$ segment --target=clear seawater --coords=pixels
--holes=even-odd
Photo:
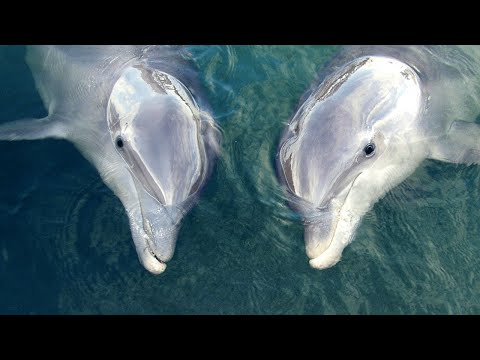
[[[456,165],[427,160],[405,181],[382,198],[363,219],[353,243],[345,249],[341,263],[322,272],[309,267],[303,243],[303,227],[296,215],[283,200],[275,175],[274,158],[278,140],[284,125],[294,113],[300,98],[337,49],[333,46],[190,46],[214,114],[223,131],[222,155],[197,204],[184,219],[178,238],[176,251],[164,274],[155,276],[146,271],[138,261],[125,212],[120,202],[103,183],[96,171],[69,142],[58,140],[0,142],[0,314],[480,314],[480,166]],[[40,117],[46,114],[25,61],[23,46],[2,46],[0,50],[0,123],[25,117]]]

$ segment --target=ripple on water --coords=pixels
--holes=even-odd
[[[45,255],[56,269],[61,285],[59,290],[60,306],[61,312],[70,312],[62,306],[62,298],[69,295],[76,304],[78,309],[82,308],[82,302],[87,299],[92,286],[99,282],[98,277],[110,277],[117,272],[121,264],[120,259],[127,257],[126,261],[136,261],[127,220],[120,202],[103,183],[94,169],[68,144],[63,144],[74,159],[78,156],[76,166],[64,162],[53,168],[40,179],[41,185],[32,194],[29,200],[29,206],[23,211],[34,236],[35,247],[42,248],[48,247],[48,251]]]

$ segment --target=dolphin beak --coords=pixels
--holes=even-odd
[[[142,215],[136,218],[131,218],[130,223],[132,231],[132,235],[139,259],[145,269],[154,274],[159,274],[165,271],[167,262],[171,259],[174,253],[178,230],[178,227],[172,223],[167,211],[160,212],[144,211]]]
[[[169,222],[170,218],[166,218],[168,223],[165,224],[165,219],[148,217],[149,218],[144,218],[144,228],[145,232],[148,236],[147,242],[149,249],[154,257],[160,262],[165,263],[171,259],[174,253],[178,231],[178,227],[176,225]]]
[[[356,180],[361,173],[354,175],[353,181],[349,181],[351,186],[345,187],[345,180],[340,180],[340,189],[331,200],[318,208],[316,212],[305,218],[304,237],[307,255],[310,259],[309,263],[313,268],[320,269],[325,269],[333,266],[340,261],[342,253],[346,246],[351,242],[355,230],[360,220],[359,214],[355,215],[348,212],[344,214],[342,210],[345,203]],[[352,178],[353,174],[344,178]]]
[[[165,263],[171,259],[174,253],[180,223],[184,213],[181,208],[174,205],[165,205],[142,189],[139,193],[138,191],[142,218],[142,225],[145,236],[144,243],[142,246],[146,246],[152,258],[161,264],[155,268],[166,267]],[[151,264],[151,258],[148,264]]]
[[[149,236],[144,232],[142,227],[140,227],[137,220],[131,217],[130,219],[130,223],[132,231],[132,237],[134,242],[138,257],[141,263],[145,269],[154,274],[159,274],[163,273],[166,269],[166,264],[155,256],[149,245]]]
[[[323,224],[306,225],[304,236],[307,255],[310,259],[309,263],[311,267],[318,269],[325,269],[333,266],[340,261],[343,250],[347,245],[348,243],[343,244],[341,240],[335,235],[337,222],[327,224],[334,227],[334,229],[330,229]]]
[[[138,202],[125,205],[130,225],[131,232],[138,258],[145,269],[154,274],[159,274],[164,272],[167,266],[166,264],[172,257],[174,253],[178,231],[182,218],[186,211],[180,206],[170,205],[165,205],[152,196],[133,178],[137,193]]]
[[[329,230],[330,224],[321,223],[321,224],[306,225],[304,231],[304,237],[307,255],[311,260],[319,256],[328,249],[332,241],[332,237]]]
[[[309,262],[312,267],[318,269],[325,269],[333,266],[340,260],[342,252],[345,246],[339,247],[334,235],[335,233],[337,223],[336,219],[330,219],[334,221],[323,222],[305,226],[304,235],[307,256],[311,259]]]
[[[333,248],[329,248],[317,257],[309,260],[309,263],[312,268],[319,269],[326,269],[332,267],[340,261],[343,248],[338,251]]]
[[[350,236],[344,237],[348,234],[345,222],[341,215],[341,210],[346,197],[343,195],[341,201],[330,201],[328,206],[324,206],[324,210],[317,211],[304,219],[304,237],[307,255],[310,259],[309,263],[313,268],[320,269],[325,269],[334,266],[340,260],[343,250],[348,244],[350,240]]]
[[[138,253],[140,261],[145,268],[145,269],[154,274],[159,274],[163,273],[166,269],[167,265],[163,262],[159,260],[156,256],[153,255],[148,247],[145,247],[142,254]]]

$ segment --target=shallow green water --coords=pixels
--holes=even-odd
[[[411,177],[380,200],[364,218],[353,243],[346,248],[340,263],[328,270],[319,271],[309,267],[303,243],[303,225],[283,200],[275,175],[274,158],[278,140],[284,125],[295,111],[301,96],[337,49],[330,46],[192,46],[191,50],[214,112],[223,132],[222,154],[199,202],[185,218],[179,234],[176,252],[165,273],[159,276],[150,275],[139,263],[131,237],[127,217],[120,202],[103,183],[96,171],[69,142],[52,140],[11,142],[0,142],[0,314],[406,314],[461,314],[480,313],[480,193],[480,167],[449,164],[426,160]],[[46,114],[23,59],[24,47],[0,47],[0,122]]]

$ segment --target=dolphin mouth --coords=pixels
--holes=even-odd
[[[144,230],[147,236],[146,243],[148,249],[152,256],[153,256],[160,262],[166,264],[172,258],[175,249],[177,233],[178,233],[178,226],[172,226],[174,227],[162,228],[154,232],[154,230],[150,227],[145,227],[144,225]],[[145,225],[146,220],[145,218],[144,223]]]
[[[331,246],[327,250],[317,257],[309,260],[309,265],[313,268],[321,270],[329,268],[334,266],[340,261],[341,257],[344,247],[335,251],[331,251]]]
[[[153,250],[150,244],[150,240],[148,241],[147,242],[147,250],[149,251],[150,255],[152,255],[160,264],[165,266],[166,269],[166,262],[160,259],[159,256],[157,256]]]
[[[307,256],[310,258],[309,263],[312,268],[320,269],[324,269],[332,267],[340,261],[343,250],[350,242],[352,236],[343,236],[346,234],[353,234],[352,229],[345,228],[345,216],[342,211],[355,182],[362,173],[361,171],[354,179],[345,194],[340,201],[336,198],[330,200],[330,204],[320,209],[320,212],[304,220],[305,228],[305,232],[304,236],[305,240]]]
[[[155,275],[161,274],[166,270],[167,264],[163,261],[157,257],[150,247],[147,241],[144,246],[142,251],[137,250],[138,255],[141,262],[145,269],[151,273]]]
[[[162,258],[162,256],[155,251],[154,241],[149,233],[144,230],[134,234],[134,240],[136,248],[140,261],[146,270],[155,275],[159,275],[165,271],[167,266],[167,262],[169,259]]]
[[[164,264],[166,267],[166,263],[164,262],[160,259],[154,254],[153,253],[154,258],[161,264]],[[150,249],[149,249],[150,251],[152,250]]]

